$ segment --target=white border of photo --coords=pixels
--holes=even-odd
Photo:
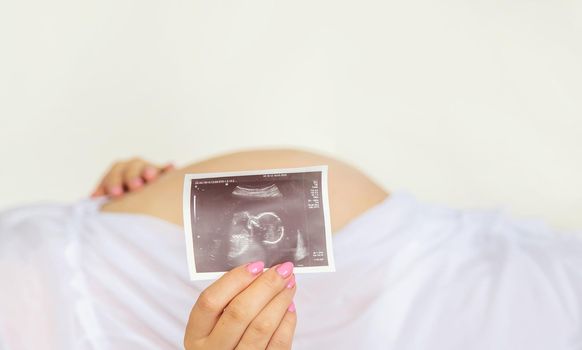
[[[191,199],[191,192],[192,180],[199,179],[207,179],[224,177],[275,174],[311,172],[321,172],[321,188],[324,222],[326,251],[328,264],[324,266],[300,267],[294,267],[294,273],[306,273],[335,272],[335,264],[333,252],[332,241],[331,221],[330,216],[328,190],[328,168],[326,164],[319,166],[258,170],[227,172],[185,174],[184,178],[183,197],[183,214],[187,259],[190,277],[191,281],[216,279],[228,271],[216,272],[198,272],[196,268],[192,226],[191,209],[195,197]]]

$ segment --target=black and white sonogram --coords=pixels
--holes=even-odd
[[[185,176],[184,197],[184,218],[191,279],[214,278],[235,267],[245,263],[261,260],[268,267],[287,261],[294,262],[296,273],[334,271],[327,192],[327,166],[318,167],[207,174],[189,174]]]

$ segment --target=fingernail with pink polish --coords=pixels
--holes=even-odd
[[[140,178],[133,178],[135,179],[131,179],[128,184],[130,188],[137,189],[135,188],[140,188],[144,184],[142,179]]]
[[[122,194],[123,192],[123,188],[120,186],[112,186],[114,187],[110,187],[109,190],[110,195],[114,196],[118,196]]]
[[[289,276],[292,273],[294,265],[290,262],[286,262],[277,267],[276,271],[281,277],[285,278]]]
[[[260,261],[256,261],[256,262],[249,263],[247,266],[247,269],[251,274],[256,275],[264,270],[264,262]]]
[[[289,306],[287,310],[290,312],[295,312],[296,310],[296,308],[294,302],[292,302],[290,306]]]
[[[155,178],[156,177],[158,172],[155,168],[151,167],[147,167],[144,171],[143,174],[144,178],[148,179],[146,180],[151,180]]]
[[[295,279],[295,275],[292,275],[289,281],[286,286],[286,288],[290,289],[294,287],[296,283]]]

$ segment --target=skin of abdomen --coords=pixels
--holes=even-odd
[[[120,198],[109,201],[102,206],[101,211],[106,212],[143,214],[153,216],[177,225],[182,226],[182,194],[184,174],[194,173],[218,172],[301,167],[319,165],[328,165],[330,212],[333,233],[337,232],[353,219],[367,210],[383,201],[389,194],[364,174],[350,165],[335,159],[314,153],[298,150],[278,149],[276,150],[258,150],[244,151],[222,155],[198,162],[163,175],[159,179],[140,190],[127,194]]]

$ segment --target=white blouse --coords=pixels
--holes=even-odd
[[[498,211],[462,211],[418,203],[411,195],[396,193],[358,218],[333,237],[337,273],[298,275],[296,302],[298,322],[293,349],[512,349],[582,349],[582,242],[576,235],[553,232],[541,223],[513,221]],[[12,350],[41,349],[182,349],[183,333],[190,309],[199,294],[210,282],[189,282],[183,231],[177,226],[145,215],[100,213],[101,200],[86,200],[70,205],[37,205],[10,210],[0,214],[0,349]]]

